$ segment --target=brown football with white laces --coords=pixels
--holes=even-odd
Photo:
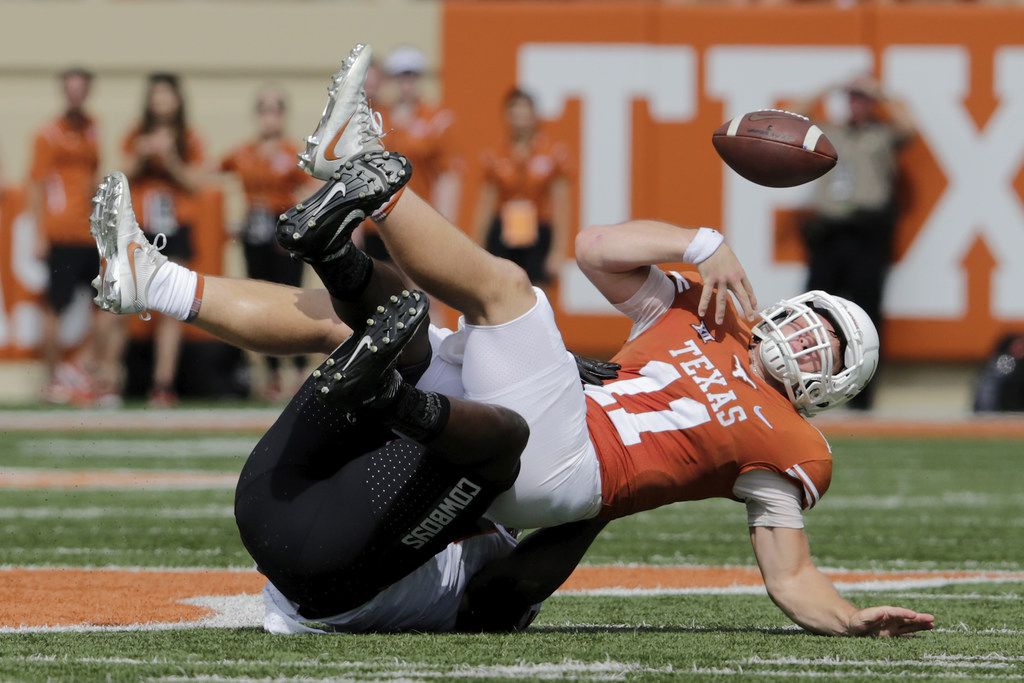
[[[782,110],[760,110],[736,117],[722,124],[713,134],[712,141],[716,150],[725,163],[741,176],[755,183],[770,187],[790,187],[804,184],[820,177],[834,167],[838,159],[836,150],[820,128],[807,117]]]

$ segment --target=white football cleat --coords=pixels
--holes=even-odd
[[[98,290],[94,302],[103,309],[119,314],[141,313],[147,319],[149,287],[155,274],[168,260],[155,245],[150,242],[137,223],[132,204],[127,178],[122,172],[116,172],[104,177],[93,199],[93,210],[90,216],[90,231],[94,238],[101,258],[101,272],[92,284]],[[167,239],[162,235],[157,235],[157,242],[162,238]]]
[[[330,180],[346,160],[364,153],[384,150],[380,139],[383,134],[381,116],[370,108],[363,87],[373,51],[369,45],[357,44],[334,75],[328,88],[328,100],[317,128],[306,140],[306,148],[299,156],[299,166],[314,177],[323,180]]]

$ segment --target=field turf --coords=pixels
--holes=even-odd
[[[503,636],[422,634],[273,637],[261,633],[249,600],[249,619],[202,628],[140,627],[124,630],[25,632],[9,616],[20,606],[59,615],[98,595],[94,589],[75,594],[73,577],[60,593],[15,589],[0,571],[0,680],[131,680],[510,679],[665,680],[672,678],[763,680],[781,678],[1024,680],[1024,440],[860,438],[832,440],[836,462],[831,489],[807,518],[812,547],[818,566],[879,573],[910,571],[974,572],[977,581],[910,586],[863,586],[847,596],[857,604],[899,604],[937,615],[937,631],[913,638],[885,641],[826,638],[802,634],[760,593],[693,589],[692,594],[615,591],[554,596],[529,632]],[[0,475],[14,475],[0,491],[0,563],[8,573],[24,568],[131,568],[252,569],[233,526],[230,476],[204,487],[95,489],[75,483],[74,473],[232,475],[258,436],[252,433],[179,434],[6,433],[0,441]],[[725,500],[675,505],[613,523],[588,553],[586,564],[753,566],[742,505]],[[131,604],[145,607],[148,595],[138,593]],[[38,480],[32,485],[15,484],[29,474]]]

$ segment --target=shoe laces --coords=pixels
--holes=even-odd
[[[359,143],[364,144],[382,138],[384,134],[382,117],[380,113],[373,110],[369,105],[364,92],[357,107],[356,116],[358,117],[359,129],[361,134]]]
[[[163,233],[158,233],[154,238],[152,244],[147,241],[142,246],[143,252],[149,255],[154,250],[161,253],[167,244],[167,236]],[[139,313],[139,318],[144,321],[148,321],[151,320],[152,316],[148,309]]]

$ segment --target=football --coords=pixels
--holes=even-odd
[[[806,183],[823,175],[836,165],[838,158],[837,152],[820,128],[805,116],[781,110],[760,110],[736,117],[724,123],[713,133],[712,142],[719,155],[728,166],[741,176],[755,183],[770,187],[791,187]]]

